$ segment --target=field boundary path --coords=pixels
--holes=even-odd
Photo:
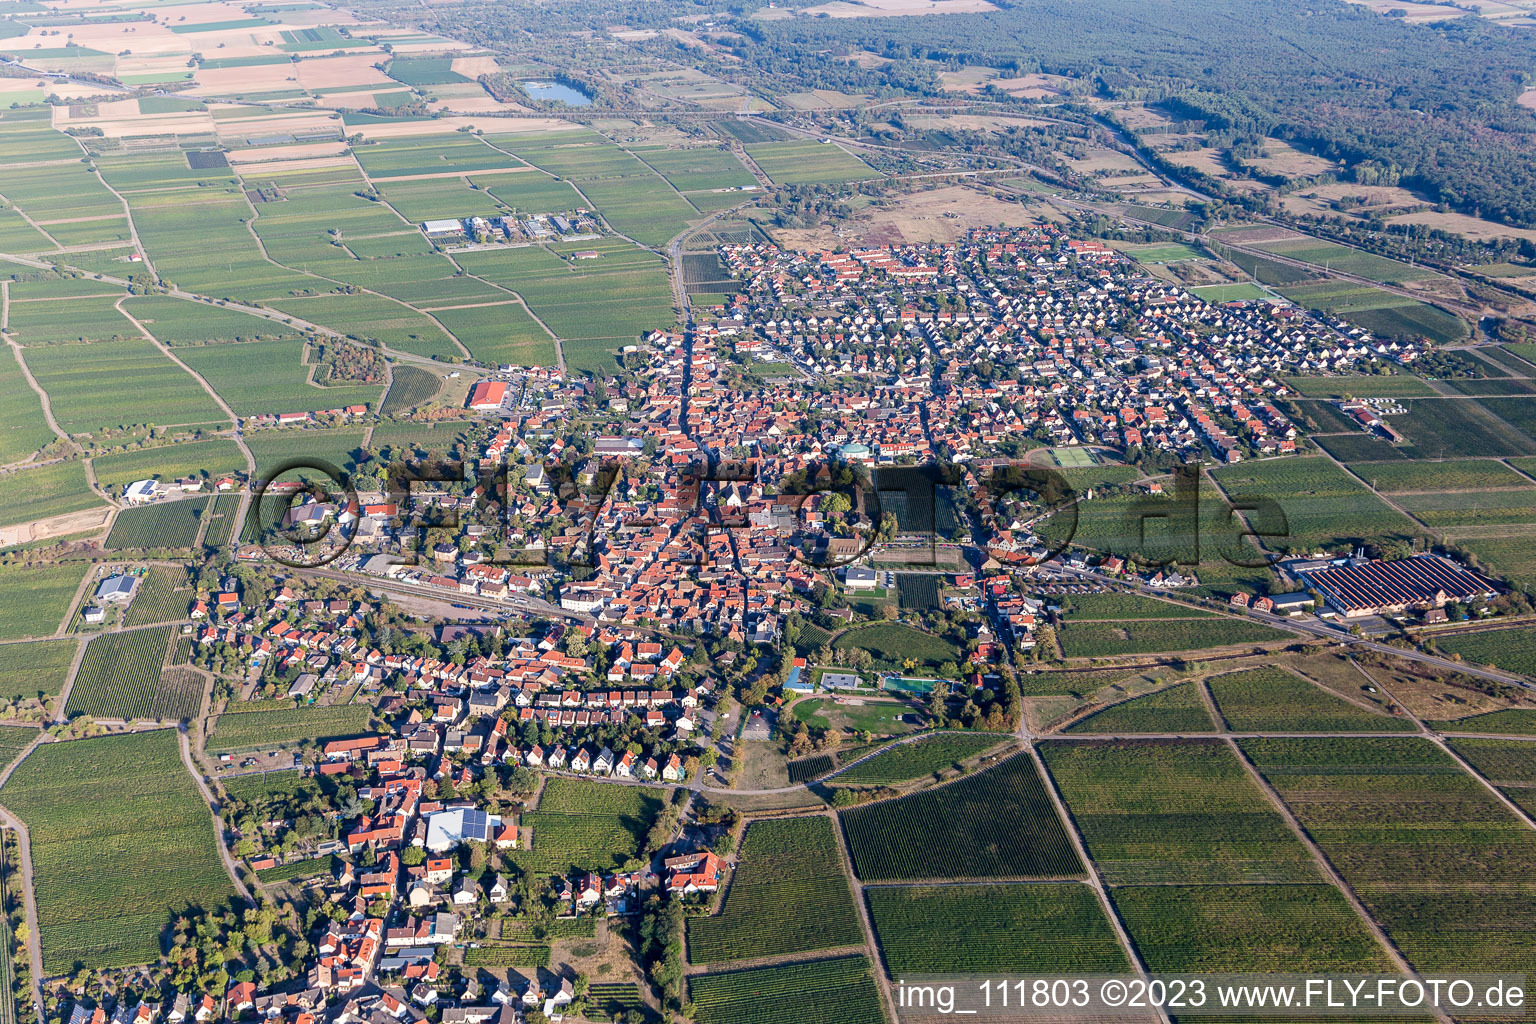
[[[864,948],[880,994],[885,1020],[899,1021],[894,999],[881,955],[877,937],[864,893],[864,888],[854,869],[843,828],[841,816],[834,812],[828,811],[836,841],[841,869],[851,889],[857,908],[862,932],[865,939]]]
[[[226,844],[222,822],[218,815],[218,801],[208,786],[203,773],[196,765],[191,754],[187,725],[183,723],[177,727],[178,743],[181,759],[202,794],[209,811],[215,839],[222,862],[235,888],[248,903],[254,906],[257,902],[239,876],[238,866]]]
[[[1321,872],[1347,900],[1356,916],[1368,929],[1378,944],[1388,955],[1397,971],[1404,975],[1413,975],[1413,969],[1382,927],[1368,912],[1354,890],[1337,870],[1278,793],[1248,757],[1232,735],[1228,734],[1222,738],[1243,766],[1246,772],[1309,852]],[[1432,1013],[1441,1024],[1452,1024],[1450,1017],[1440,1007],[1432,1007]]]
[[[22,892],[26,918],[29,928],[27,947],[31,968],[32,996],[39,1020],[44,1019],[42,994],[43,966],[41,948],[41,932],[35,898],[34,874],[30,850],[30,837],[26,825],[6,807],[0,805],[0,822],[16,832],[22,878]],[[28,745],[0,774],[0,788],[4,785],[19,764],[29,756],[38,745],[53,738],[41,731]]]

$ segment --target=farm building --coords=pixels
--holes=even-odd
[[[154,500],[160,490],[158,481],[151,479],[146,479],[133,482],[124,490],[124,500],[132,504],[143,504]]]
[[[118,575],[104,580],[97,590],[95,596],[96,601],[101,604],[115,603],[120,604],[128,604],[132,599],[138,583],[137,577]]]
[[[423,232],[429,236],[460,236],[465,234],[463,223],[458,219],[425,220],[421,225]]]
[[[470,393],[467,405],[471,410],[490,411],[500,408],[505,398],[508,386],[503,382],[482,381],[476,384]]]
[[[1493,597],[1498,592],[1489,580],[1438,555],[1421,554],[1389,561],[1373,560],[1343,566],[1316,569],[1305,574],[1306,583],[1320,591],[1328,603],[1347,618],[1443,607],[1447,602]]]

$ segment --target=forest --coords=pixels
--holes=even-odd
[[[908,67],[913,60],[1090,77],[1108,97],[1165,102],[1175,113],[1205,121],[1207,127],[1295,141],[1360,168],[1364,176],[1388,174],[1453,206],[1519,225],[1536,224],[1536,115],[1514,102],[1536,67],[1536,38],[1468,16],[1438,25],[1411,25],[1338,0],[1259,0],[1239,5],[1219,0],[1008,0],[1000,12],[925,18],[744,20],[732,26],[745,35],[733,48],[752,67],[779,74],[792,69],[810,86],[839,89],[868,74],[839,55],[866,49]]]

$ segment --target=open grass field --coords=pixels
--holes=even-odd
[[[76,679],[70,691],[66,715],[84,714],[96,718],[128,720],[148,717],[160,687],[161,671],[173,631],[172,626],[98,635],[89,642]]]
[[[141,581],[134,599],[125,617],[125,624],[130,627],[184,619],[195,596],[188,574],[184,566],[168,566],[156,565],[150,567]]]
[[[158,502],[150,505],[125,509],[119,512],[104,543],[105,547],[112,550],[141,549],[186,549],[195,546],[201,525],[201,516],[208,508],[209,500],[203,496],[188,499]]]
[[[71,973],[76,967],[111,968],[156,962],[161,955],[160,936],[175,915],[189,907],[216,908],[234,894],[218,855],[209,811],[179,758],[176,730],[166,730],[53,744],[38,748],[17,768],[0,792],[0,800],[27,824],[31,839],[44,970],[51,975]]]
[[[1409,719],[1384,715],[1351,703],[1285,670],[1270,666],[1213,677],[1208,683],[1219,712],[1233,732],[1287,732],[1412,731],[1415,727]]]
[[[1259,623],[1213,616],[1209,618],[1110,622],[1085,622],[1065,625],[1057,634],[1065,658],[1105,657],[1202,649],[1239,644],[1271,643],[1288,639],[1292,635]]]
[[[1391,962],[1340,891],[1331,885],[1216,885],[1123,887],[1111,890],[1111,896],[1148,968],[1155,972],[1277,972],[1301,970],[1323,971],[1390,972]]]
[[[1184,683],[1147,695],[1109,706],[1074,723],[1063,731],[1070,734],[1106,734],[1121,735],[1143,733],[1198,733],[1215,732],[1215,726],[1194,683]]]
[[[895,735],[910,732],[915,727],[902,719],[917,712],[913,706],[901,702],[872,700],[854,703],[828,698],[813,697],[796,701],[791,710],[795,718],[817,728],[872,733],[876,735]]]
[[[1536,950],[1536,898],[1530,886],[1531,869],[1536,860],[1536,835],[1445,753],[1425,738],[1406,737],[1399,739],[1249,739],[1240,744],[1414,968],[1423,971],[1447,970],[1472,958],[1489,970],[1526,970]]]
[[[895,784],[919,779],[945,769],[1007,741],[1009,737],[992,733],[941,733],[915,741],[894,746],[836,776],[832,781],[838,784],[864,785],[869,784]]]
[[[61,692],[79,645],[72,639],[55,640],[0,645],[0,698],[10,701],[56,695]]]
[[[0,526],[44,520],[74,512],[102,506],[102,499],[90,489],[83,461],[68,460],[0,475]]]
[[[55,418],[63,429],[72,434],[92,434],[104,429],[142,425],[227,425],[229,420],[194,378],[147,341],[135,339],[80,346],[60,345],[28,349],[24,358],[48,397]]]
[[[901,669],[907,660],[916,661],[917,667],[935,670],[945,661],[962,661],[958,648],[947,640],[899,623],[879,623],[854,629],[840,635],[832,645],[835,652],[865,649],[873,655],[877,668]]]
[[[1266,546],[1276,551],[1349,548],[1363,543],[1415,537],[1416,529],[1412,523],[1327,459],[1314,458],[1289,458],[1245,463],[1213,469],[1212,474],[1230,497],[1249,496],[1266,497],[1277,502],[1289,528],[1286,535],[1266,539]]]
[[[1436,638],[1434,642],[1438,649],[1448,655],[1460,655],[1467,663],[1488,665],[1521,675],[1536,676],[1536,629],[1523,627]]]
[[[310,369],[303,364],[302,345],[287,341],[263,341],[188,348],[177,353],[187,364],[204,377],[239,416],[293,412],[308,412],[340,408],[354,404],[365,404],[376,410],[384,389],[378,385],[334,386],[320,387],[309,383]]]
[[[208,751],[218,752],[291,747],[307,740],[325,740],[367,735],[372,710],[370,706],[354,704],[337,707],[304,708],[235,714],[227,712],[219,717],[206,744]]]
[[[1073,877],[1084,871],[1030,757],[1020,754],[989,769],[938,788],[845,811],[841,816],[856,873],[864,881],[898,881],[942,878]]]
[[[99,485],[105,488],[123,488],[135,481],[148,478],[157,478],[165,482],[189,476],[204,476],[215,479],[227,474],[246,471],[246,461],[235,441],[224,438],[215,438],[206,441],[184,442],[95,457],[92,461],[92,469]]]
[[[695,964],[713,964],[856,945],[864,941],[852,894],[842,873],[827,870],[839,860],[835,820],[824,816],[760,820],[746,828],[737,865],[718,915],[689,920],[687,940],[689,960]]]
[[[804,141],[748,144],[746,149],[753,162],[776,184],[835,183],[881,177],[879,173],[863,161],[835,145]]]
[[[885,1018],[870,962],[863,956],[850,957],[690,977],[689,996],[696,1009],[694,1019],[700,1024],[882,1024]]]
[[[5,409],[5,418],[0,423],[0,465],[24,460],[56,438],[43,415],[40,399],[27,382],[13,350],[6,346],[5,350],[0,352],[0,409]]]
[[[1104,879],[1115,884],[1218,882],[1315,882],[1318,872],[1308,852],[1251,779],[1230,746],[1218,740],[1119,740],[1094,742],[1054,741],[1041,744],[1041,753]]]
[[[1209,302],[1215,303],[1264,299],[1269,294],[1265,289],[1253,284],[1233,284],[1190,288],[1191,293]]]
[[[522,815],[521,824],[533,829],[532,849],[522,856],[530,867],[541,874],[572,870],[611,870],[639,854],[649,828],[660,811],[666,793],[648,788],[614,786],[581,780],[558,778],[549,780],[541,792],[537,809]]]
[[[54,635],[68,611],[87,568],[79,563],[64,563],[55,565],[28,565],[0,567],[0,640]]]
[[[866,889],[866,897],[888,976],[965,975],[994,972],[1027,975],[1055,972],[1110,973],[1127,970],[1127,960],[1092,889],[1084,884],[984,884],[960,886],[877,886]]]

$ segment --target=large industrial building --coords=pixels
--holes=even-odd
[[[1496,596],[1495,585],[1482,576],[1438,555],[1420,554],[1403,559],[1362,561],[1307,570],[1298,574],[1308,586],[1322,593],[1327,603],[1347,618],[1441,608],[1451,601],[1465,601]]]

